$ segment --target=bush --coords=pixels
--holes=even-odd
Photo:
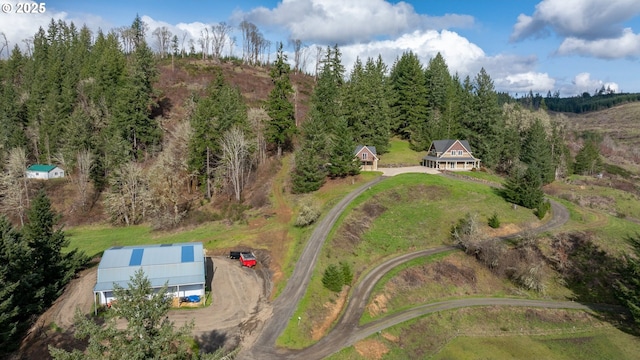
[[[351,284],[353,280],[353,272],[350,264],[346,262],[340,262],[340,266],[343,277],[343,284],[346,285],[351,285]]]
[[[315,222],[319,218],[320,214],[320,209],[318,205],[309,198],[306,198],[303,202],[299,213],[297,217],[295,222],[295,226],[300,227],[304,227],[309,225]]]
[[[539,219],[543,219],[546,214],[551,208],[551,206],[548,200],[545,200],[540,203],[535,213],[536,215]]]
[[[341,291],[344,284],[344,278],[343,271],[339,267],[334,264],[331,264],[325,269],[322,280],[323,285],[328,289],[332,291],[337,292]]]
[[[455,245],[461,248],[466,251],[476,242],[477,242],[481,235],[478,227],[477,214],[467,213],[464,218],[459,219],[458,223],[452,227],[451,232],[451,236],[453,241]]]
[[[496,212],[488,219],[488,224],[490,227],[495,229],[500,227],[500,221]]]

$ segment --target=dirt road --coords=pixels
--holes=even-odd
[[[275,348],[275,341],[285,328],[308,285],[309,279],[322,245],[338,216],[355,197],[383,178],[379,178],[351,193],[330,211],[326,218],[316,228],[296,265],[293,276],[289,280],[286,289],[274,303],[272,318],[268,320],[255,344],[248,344],[239,357],[243,359],[275,359],[290,358],[321,359],[378,331],[427,313],[460,307],[487,305],[529,306],[540,307],[589,309],[586,305],[571,302],[557,301],[536,301],[524,299],[463,299],[423,305],[391,315],[361,327],[358,324],[375,284],[388,272],[398,265],[419,257],[426,256],[454,249],[453,247],[447,246],[405,254],[389,260],[378,266],[366,275],[354,289],[350,295],[346,309],[331,332],[317,343],[303,350],[295,351]],[[542,226],[528,231],[538,233],[547,231],[564,224],[570,218],[567,209],[552,200],[553,218]],[[503,237],[503,239],[513,238],[522,235],[518,233]]]

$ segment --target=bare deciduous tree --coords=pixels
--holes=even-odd
[[[239,24],[243,38],[243,62],[250,64],[258,64],[259,62],[261,52],[265,50],[270,46],[270,42],[264,39],[263,35],[255,25],[245,20]]]
[[[155,37],[156,45],[159,54],[161,58],[165,58],[169,52],[170,47],[170,43],[172,35],[171,31],[165,26],[163,26],[155,29],[152,34]]]
[[[199,44],[201,45],[202,51],[202,58],[203,60],[209,57],[209,46],[211,39],[210,35],[209,30],[206,26],[201,32],[201,36],[199,40]]]
[[[222,58],[223,49],[226,42],[232,29],[232,27],[224,22],[220,23],[212,26],[212,49],[214,58],[218,59],[218,60]]]
[[[2,194],[2,207],[4,212],[11,213],[18,217],[22,227],[24,223],[25,214],[29,206],[29,202],[26,172],[26,154],[24,148],[18,147],[10,150],[6,160],[4,170],[0,175],[0,194]]]
[[[263,164],[267,157],[267,143],[264,136],[265,127],[265,123],[270,119],[266,111],[262,108],[250,108],[248,112],[248,119],[250,123],[252,132],[255,136],[255,156],[258,164]]]
[[[77,152],[77,168],[76,185],[80,199],[81,208],[86,211],[86,207],[90,182],[90,174],[94,164],[94,160],[93,155],[89,149],[85,149]]]
[[[293,69],[294,73],[298,73],[300,70],[301,63],[302,57],[302,41],[299,39],[292,39],[291,38],[290,43],[293,47],[294,51],[293,64]]]
[[[163,150],[150,170],[150,187],[154,203],[153,212],[153,221],[156,228],[176,226],[184,216],[186,212],[182,205],[189,200],[184,198],[182,190],[188,185],[187,155],[188,151],[187,145],[192,132],[191,127],[189,122],[182,122],[176,126]]]
[[[0,45],[2,45],[1,49],[0,47],[0,57],[1,59],[3,49],[6,49],[7,57],[8,59],[10,56],[10,52],[9,43],[6,36],[4,32],[0,32],[0,35],[4,40]]]
[[[222,138],[221,143],[222,152],[221,165],[224,171],[227,181],[232,185],[234,194],[237,201],[240,201],[242,191],[246,183],[249,173],[251,169],[250,164],[250,155],[251,144],[245,135],[244,131],[239,128],[234,126],[229,130],[225,132]]]
[[[315,80],[317,80],[319,73],[320,68],[323,60],[324,55],[324,51],[323,47],[319,46],[316,46],[316,51],[315,62],[316,60],[315,67],[315,75],[314,73]]]
[[[137,224],[143,221],[147,211],[151,205],[151,194],[149,190],[148,181],[144,175],[140,166],[134,162],[129,162],[124,164],[113,173],[109,181],[110,188],[105,197],[105,207],[111,216],[113,221],[117,223],[123,223],[127,226]]]

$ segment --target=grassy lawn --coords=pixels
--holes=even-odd
[[[390,142],[389,152],[379,156],[380,159],[378,165],[382,167],[394,165],[411,166],[415,166],[419,165],[421,160],[427,153],[427,151],[417,152],[409,148],[409,141],[393,138]]]
[[[448,172],[451,174],[458,177],[475,179],[483,181],[494,184],[504,184],[505,178],[495,174],[489,172],[481,171],[465,171],[461,172]]]
[[[597,317],[581,311],[490,307],[479,307],[454,310],[437,313],[403,323],[372,336],[329,357],[334,360],[379,359],[413,359],[422,358],[445,359],[592,359],[635,359],[640,351],[640,343],[637,338],[601,321]]]
[[[311,280],[309,288],[294,315],[307,319],[303,324],[291,323],[279,340],[280,345],[295,348],[304,347],[314,342],[312,335],[329,315],[333,304],[340,301],[338,297],[324,288],[321,281],[323,271],[328,265],[346,261],[352,265],[356,279],[369,269],[387,259],[399,254],[449,243],[450,227],[468,212],[477,213],[480,220],[487,229],[486,221],[494,212],[498,214],[504,227],[510,227],[515,231],[539,223],[530,210],[521,208],[514,210],[491,188],[485,185],[451,179],[436,175],[414,174],[405,174],[390,178],[378,184],[352,202],[338,221],[324,247]]]

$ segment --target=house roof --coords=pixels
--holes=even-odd
[[[56,168],[58,166],[53,165],[36,164],[29,166],[27,169],[27,171],[43,172],[50,172]]]
[[[448,157],[450,158],[444,157],[439,157],[427,155],[423,157],[423,160],[442,161],[456,162],[463,161],[475,161],[479,160],[479,159],[472,157]]]
[[[355,150],[354,155],[356,156],[365,148],[367,148],[373,155],[377,157],[377,154],[376,147],[374,146],[358,145]]]
[[[434,140],[432,143],[432,147],[435,147],[436,152],[440,153],[445,152],[452,146],[453,146],[455,142],[459,141],[462,146],[465,147],[466,150],[471,153],[473,151],[472,150],[467,140],[448,139],[446,140]]]
[[[114,283],[126,289],[131,278],[138,269],[142,269],[154,288],[162,286],[166,283],[170,286],[194,284],[203,284],[205,280],[204,251],[202,243],[196,242],[192,243],[164,244],[160,245],[133,246],[113,247],[105,251],[98,267],[97,282],[93,291],[105,291],[112,290]]]

